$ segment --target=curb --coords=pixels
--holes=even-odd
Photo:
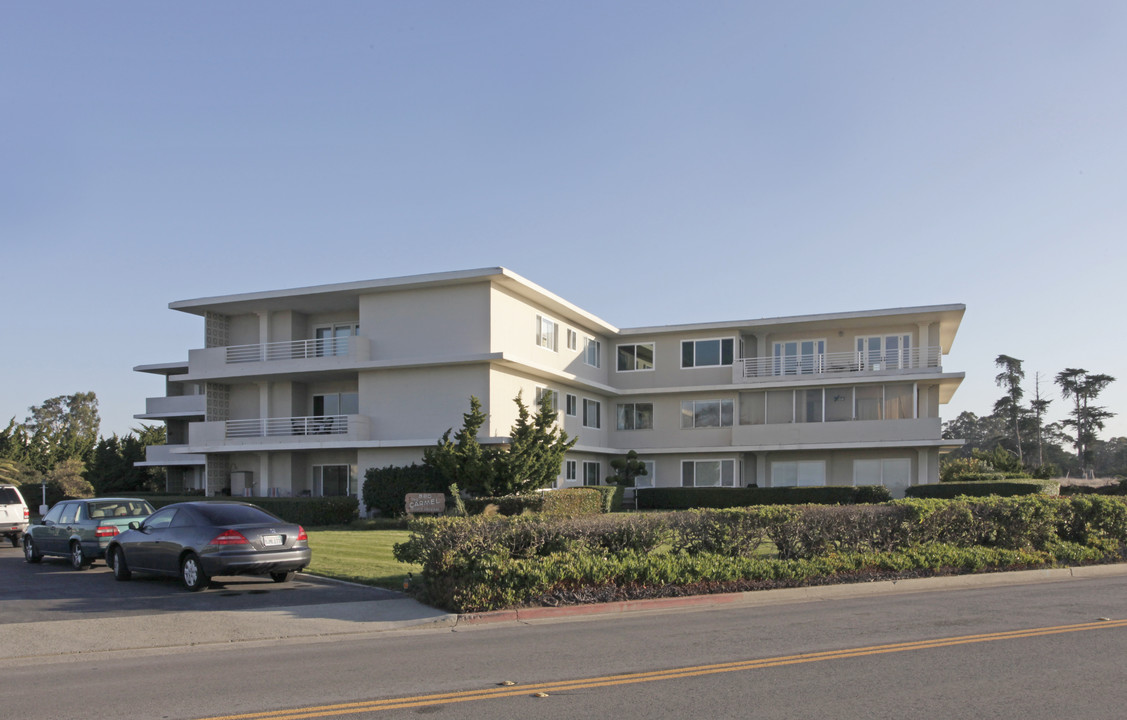
[[[729,593],[634,600],[551,607],[530,607],[484,612],[458,614],[457,624],[477,625],[611,615],[677,609],[711,609],[723,607],[751,607],[803,602],[817,602],[837,599],[860,598],[880,595],[966,589],[1123,576],[1127,576],[1127,563],[972,574],[859,583],[827,585]]]

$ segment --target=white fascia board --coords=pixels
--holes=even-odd
[[[168,376],[177,374],[187,372],[189,366],[187,362],[173,362],[171,363],[164,363],[137,365],[132,369],[136,372],[142,372]]]

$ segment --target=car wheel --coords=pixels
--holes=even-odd
[[[82,547],[81,542],[75,540],[71,545],[70,559],[72,568],[76,570],[84,570],[92,564],[92,561],[87,558]]]
[[[124,552],[120,546],[116,546],[111,550],[111,555],[113,559],[111,565],[115,579],[121,581],[128,581],[132,576],[125,559]]]
[[[283,583],[291,581],[295,575],[295,571],[289,571],[287,572],[274,572],[270,573],[270,576],[275,583]]]
[[[194,554],[189,554],[181,561],[181,578],[185,587],[190,591],[198,591],[207,587],[210,582],[210,577],[206,575],[202,569],[199,558]]]
[[[38,563],[42,560],[42,556],[38,551],[31,537],[25,535],[23,541],[25,561],[29,563]]]

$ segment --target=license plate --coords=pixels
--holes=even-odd
[[[262,538],[263,545],[267,547],[275,546],[279,546],[283,543],[281,535],[263,535]]]

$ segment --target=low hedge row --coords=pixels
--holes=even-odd
[[[1060,495],[1060,482],[1052,480],[1020,479],[1002,480],[961,481],[951,481],[934,484],[909,486],[906,491],[906,496],[912,498],[944,498],[949,499],[962,496],[984,497],[993,495],[1007,497],[1038,494],[1053,495]]]
[[[672,510],[698,508],[727,508],[766,505],[825,504],[857,504],[885,502],[891,499],[889,491],[884,486],[826,486],[822,487],[780,487],[766,488],[752,487],[730,488],[643,488],[635,491],[638,509],[655,509]]]
[[[307,498],[237,497],[209,498],[197,495],[191,496],[160,495],[135,493],[124,493],[123,497],[136,497],[146,499],[157,509],[178,502],[228,500],[246,502],[260,507],[286,521],[308,527],[348,524],[358,517],[359,501],[353,496],[343,496]]]
[[[481,515],[492,505],[501,516],[514,516],[529,513],[537,513],[568,516],[593,515],[609,512],[608,493],[600,492],[611,488],[583,487],[520,495],[513,495],[497,497],[482,497],[465,499],[464,504],[469,515]]]
[[[1099,561],[1123,557],[1127,542],[1127,500],[1102,496],[1038,497],[903,500],[881,505],[835,506],[778,506],[566,518],[547,516],[440,518],[412,521],[410,540],[395,547],[397,559],[422,565],[420,594],[425,602],[454,611],[490,610],[521,602],[561,602],[574,590],[573,602],[611,597],[706,592],[717,583],[742,583],[745,590],[761,583],[791,582],[790,567],[820,568],[828,557],[870,558],[830,573],[941,572],[967,567],[968,558],[996,558],[1004,566]],[[777,557],[764,557],[773,549]]]

